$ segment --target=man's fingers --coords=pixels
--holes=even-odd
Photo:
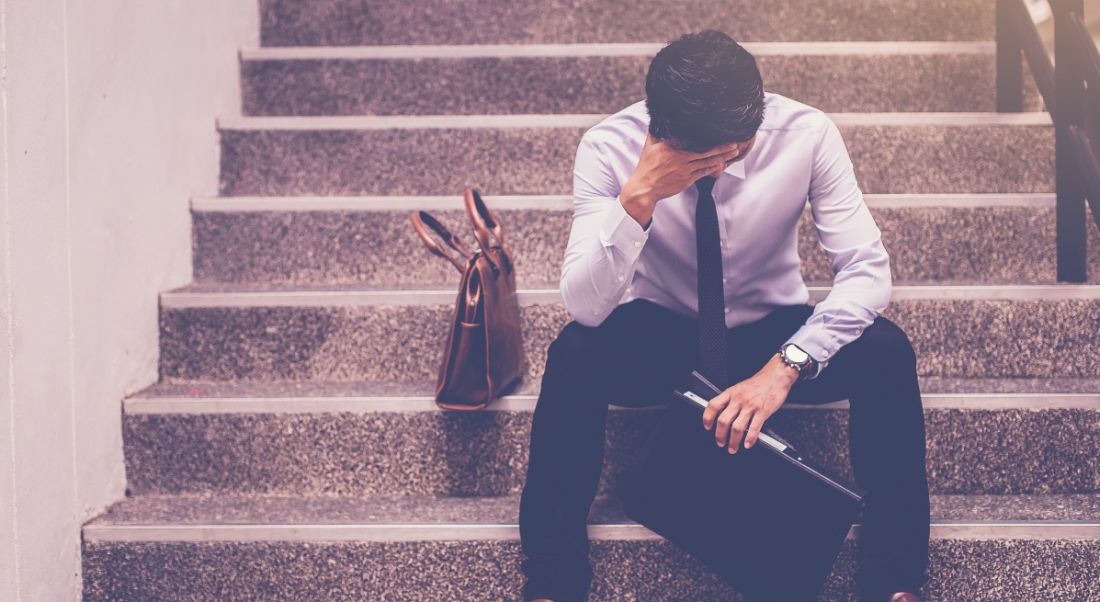
[[[724,162],[741,154],[741,148],[737,142],[733,146],[725,147],[718,147],[697,155],[687,161],[689,163],[695,164],[700,163],[707,163],[713,161],[719,161]]]
[[[753,417],[748,433],[745,439],[745,448],[747,449],[752,447],[758,439],[761,430],[766,420],[762,412],[757,412]]]
[[[693,182],[706,175],[716,175],[725,169],[727,162],[734,157],[724,155],[716,159],[710,159],[699,162],[695,162],[690,164],[691,171]]]
[[[724,145],[720,145],[699,153],[700,157],[705,159],[728,154],[732,151],[738,151],[743,143],[741,142],[732,142]]]
[[[691,171],[692,185],[697,180],[702,177],[707,175],[716,169],[715,167],[706,165],[699,167],[695,168]]]
[[[738,416],[740,409],[739,405],[731,403],[722,412],[716,420],[715,435],[716,445],[720,447],[725,446],[731,427]]]
[[[728,452],[732,454],[736,453],[741,444],[743,437],[751,419],[753,419],[753,411],[749,408],[744,408],[732,425],[728,445]]]
[[[722,170],[725,169],[725,161],[715,161],[713,162],[701,164],[692,171],[693,182],[706,175],[709,175]]]
[[[724,391],[717,396],[709,400],[708,404],[703,414],[703,421],[704,427],[709,431],[712,427],[716,418],[721,412],[729,404],[729,391]]]

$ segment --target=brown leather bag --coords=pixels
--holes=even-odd
[[[440,408],[458,410],[476,410],[484,408],[524,374],[528,367],[523,348],[520,312],[516,289],[513,258],[504,242],[502,226],[491,213],[476,189],[467,187],[464,193],[465,209],[472,223],[479,250],[472,252],[431,214],[422,210],[410,212],[410,219],[417,233],[431,252],[450,261],[462,275],[450,332],[443,350],[443,359],[436,385],[436,403]]]

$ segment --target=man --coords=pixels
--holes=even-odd
[[[561,272],[560,292],[572,320],[551,343],[532,426],[529,466],[520,508],[525,600],[583,600],[592,579],[585,522],[602,469],[607,406],[664,404],[698,362],[698,307],[695,214],[700,182],[710,182],[719,220],[730,387],[709,401],[702,424],[729,453],[754,445],[763,424],[786,401],[811,404],[850,399],[850,449],[855,478],[868,491],[860,538],[859,585],[865,601],[915,601],[927,567],[929,518],[924,425],[914,351],[906,332],[880,314],[890,301],[892,281],[888,255],[856,181],[851,161],[837,126],[822,111],[765,90],[753,56],[724,33],[707,29],[672,41],[652,59],[646,78],[646,98],[604,119],[581,137],[574,169],[575,212]],[[831,259],[834,276],[831,292],[815,306],[809,305],[797,248],[797,228],[808,197],[821,246]]]

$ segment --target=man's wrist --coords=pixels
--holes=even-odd
[[[638,189],[638,187],[629,182],[622,190],[620,194],[620,201],[627,213],[645,228],[649,227],[654,209],[655,202],[647,192]]]
[[[647,190],[635,180],[632,179],[627,181],[621,190],[620,196],[624,204],[631,204],[643,206],[653,204],[655,200],[651,198],[652,196],[651,191]]]
[[[777,365],[778,371],[785,377],[785,381],[789,386],[793,386],[800,378],[800,372],[797,367],[791,365],[783,360],[779,352],[776,352],[772,357],[772,362]]]

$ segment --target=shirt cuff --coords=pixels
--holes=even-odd
[[[823,371],[839,347],[828,330],[819,324],[805,324],[787,339],[786,343],[793,343],[808,353],[817,362],[817,369],[806,377],[806,379],[815,379]]]
[[[631,261],[637,258],[641,251],[652,227],[652,218],[648,227],[643,229],[636,219],[626,212],[619,198],[616,198],[609,209],[600,227],[600,240],[603,245],[616,247]]]

